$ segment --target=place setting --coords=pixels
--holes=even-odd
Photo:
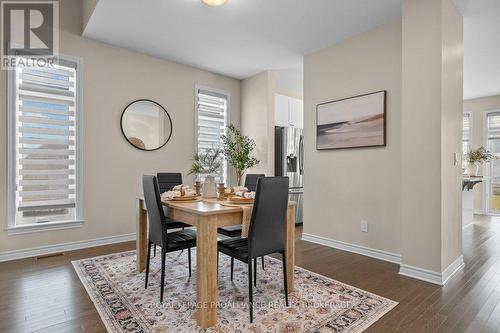
[[[204,201],[200,191],[200,186],[199,182],[195,182],[195,189],[191,189],[188,185],[182,184],[174,186],[172,189],[161,194],[161,201],[186,202],[195,202]]]

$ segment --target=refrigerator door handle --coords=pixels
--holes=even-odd
[[[299,171],[301,175],[305,172],[303,172],[304,162],[304,153],[303,140],[303,136],[301,135],[299,139],[299,150],[298,154],[299,162]]]

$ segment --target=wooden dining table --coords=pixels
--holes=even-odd
[[[170,218],[186,223],[195,227],[197,232],[196,269],[196,317],[197,323],[202,329],[217,325],[217,228],[221,227],[241,224],[243,211],[242,206],[225,206],[215,200],[204,200],[197,202],[186,202],[162,201],[163,205],[168,207],[168,214]],[[137,271],[141,272],[145,269],[147,256],[148,234],[148,223],[146,207],[143,196],[137,196],[137,203],[136,232]],[[287,280],[289,293],[294,291],[295,241],[295,202],[289,202],[285,224],[285,246],[287,266]]]

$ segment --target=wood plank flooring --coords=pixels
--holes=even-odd
[[[466,332],[470,333],[489,332],[500,332],[500,217],[477,217],[474,225],[465,229],[463,239],[465,267],[444,288],[398,275],[399,266],[393,264],[303,241],[297,238],[296,257],[297,265],[326,276],[397,301],[399,305],[369,328],[366,332]],[[38,259],[33,258],[0,263],[0,332],[106,332],[97,312],[72,267],[71,261],[89,257],[134,249],[135,242],[118,244],[68,252],[63,255]],[[296,236],[302,234],[299,229]]]

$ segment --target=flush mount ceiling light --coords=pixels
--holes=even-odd
[[[204,4],[215,7],[224,5],[227,1],[228,0],[201,0]]]

